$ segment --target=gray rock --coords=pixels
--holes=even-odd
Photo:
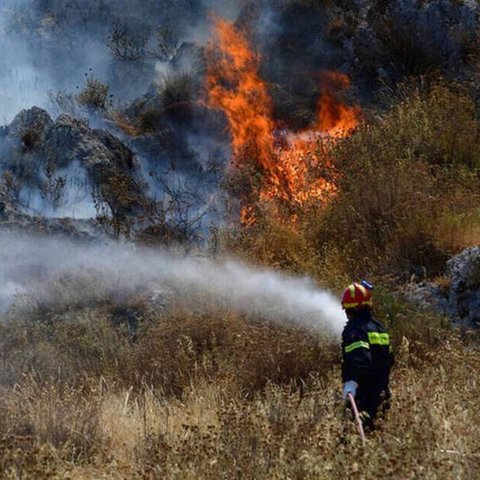
[[[21,211],[18,205],[11,198],[4,188],[0,186],[0,228],[2,232],[31,233],[33,234],[62,235],[80,240],[90,240],[104,234],[97,222],[93,220],[77,220],[69,218],[49,218],[33,215],[29,215]]]
[[[42,141],[46,131],[53,125],[53,121],[46,111],[37,107],[33,107],[30,109],[21,111],[14,119],[8,128],[9,134],[18,137],[20,137],[28,131],[35,131],[39,136]]]
[[[440,314],[445,314],[448,304],[448,300],[444,295],[441,288],[433,283],[429,282],[423,282],[419,283],[410,283],[406,285],[402,291],[404,298],[408,301],[415,304],[419,310],[427,312],[429,311]]]
[[[468,248],[450,260],[447,264],[447,275],[451,281],[450,286],[449,299],[447,311],[453,322],[460,324],[465,327],[480,326],[480,246]]]
[[[90,129],[83,121],[74,119],[66,115],[61,115],[45,137],[44,153],[50,163],[61,168],[77,162],[86,170],[93,186],[116,214],[121,217],[141,214],[147,203],[143,193],[144,187],[136,177],[137,164],[132,151],[107,131]]]
[[[447,286],[441,286],[432,282],[423,281],[418,283],[412,282],[402,287],[401,296],[408,301],[414,303],[421,311],[429,311],[449,316],[451,322],[464,328],[471,328],[480,327],[480,246],[468,248],[448,261],[446,271]]]
[[[44,110],[35,107],[29,110],[22,111],[4,131],[0,140],[1,174],[9,173],[12,186],[18,190],[10,198],[10,202],[18,201],[17,209],[31,215],[29,199],[41,199],[42,207],[51,200],[53,212],[71,184],[85,183],[85,195],[89,196],[92,204],[92,195],[106,204],[118,221],[131,216],[141,216],[149,204],[144,195],[145,189],[137,174],[139,167],[132,151],[108,131],[91,129],[86,122],[63,114],[54,122]],[[43,213],[36,211],[36,215]]]
[[[18,207],[12,201],[5,188],[0,188],[0,222],[7,221],[14,218],[17,218],[20,214]]]

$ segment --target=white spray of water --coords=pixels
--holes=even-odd
[[[14,300],[13,292],[20,293],[34,284],[39,285],[39,279],[66,272],[71,276],[89,270],[98,272],[111,283],[110,290],[118,296],[125,292],[155,286],[172,288],[186,299],[193,294],[204,293],[220,307],[227,307],[254,317],[275,322],[290,322],[303,327],[317,329],[326,333],[338,335],[344,324],[344,316],[337,298],[327,291],[318,289],[309,278],[297,278],[268,269],[254,267],[229,259],[220,261],[164,250],[135,248],[130,245],[101,245],[80,243],[67,240],[41,237],[16,236],[0,235],[0,298],[6,306]]]

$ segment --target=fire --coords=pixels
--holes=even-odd
[[[276,202],[294,207],[303,206],[313,201],[323,201],[337,191],[334,182],[312,174],[315,168],[323,167],[333,175],[333,166],[325,151],[319,145],[324,138],[336,139],[346,136],[359,124],[360,108],[348,106],[338,99],[337,93],[351,85],[347,76],[334,72],[322,74],[322,94],[318,103],[317,120],[314,126],[306,131],[293,133],[280,128],[274,120],[272,100],[268,92],[267,83],[259,76],[260,55],[253,51],[245,35],[237,30],[229,21],[215,17],[215,42],[210,44],[208,51],[207,86],[209,94],[209,106],[223,111],[227,118],[231,135],[233,158],[232,165],[239,166],[246,157],[253,158],[263,179],[258,198],[261,202]],[[241,214],[242,223],[249,225],[255,222],[255,209],[250,199],[245,201]]]
[[[322,94],[318,103],[316,130],[325,133],[329,136],[335,138],[341,138],[346,136],[358,126],[361,113],[360,108],[356,106],[351,107],[344,104],[338,97],[338,93],[350,87],[351,81],[346,75],[336,72],[326,72],[321,76]]]
[[[236,31],[230,23],[219,18],[216,21],[216,32],[218,39],[218,51],[212,44],[209,53],[210,60],[207,73],[207,85],[209,93],[209,102],[212,107],[222,109],[226,114],[230,127],[232,138],[232,146],[234,155],[239,155],[246,146],[256,146],[260,154],[258,159],[268,167],[273,141],[273,132],[276,126],[272,120],[272,102],[267,90],[266,84],[259,76],[258,72],[259,56],[252,53],[248,42],[243,35]]]

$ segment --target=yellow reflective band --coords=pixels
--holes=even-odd
[[[342,304],[343,308],[354,308],[359,306],[360,304],[360,302],[356,302],[352,303],[344,303]],[[370,306],[374,304],[373,303],[370,299],[369,301],[362,301],[361,304],[364,305]]]
[[[364,298],[367,298],[367,292],[366,288],[362,285],[360,284],[356,284],[357,287],[361,292]]]
[[[372,345],[382,345],[386,346],[390,345],[389,334],[387,333],[369,332],[368,335],[369,343]]]
[[[348,287],[350,291],[352,297],[355,297],[355,284],[352,284]]]
[[[349,353],[359,348],[364,348],[369,349],[370,347],[368,343],[363,341],[357,341],[345,347],[345,353]]]

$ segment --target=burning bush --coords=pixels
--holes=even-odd
[[[333,183],[336,192],[327,203],[318,200],[295,211],[296,227],[288,234],[278,221],[278,210],[258,210],[256,228],[226,235],[230,247],[264,263],[309,272],[335,285],[340,279],[375,272],[394,272],[403,276],[419,269],[426,269],[428,276],[433,277],[443,272],[448,257],[478,237],[478,211],[475,200],[480,194],[477,180],[480,152],[474,139],[479,135],[480,124],[477,119],[474,100],[468,90],[458,85],[439,80],[431,84],[401,89],[402,93],[391,100],[392,106],[388,113],[358,128],[356,132],[329,146],[328,154],[334,169]],[[262,176],[249,176],[262,186]],[[324,154],[324,147],[319,143],[317,156]]]
[[[24,267],[36,293],[18,296],[0,324],[0,430],[0,477],[5,478],[229,478],[241,479],[264,478],[474,478],[479,470],[478,345],[456,334],[440,317],[415,311],[378,286],[375,307],[380,318],[388,324],[398,362],[392,376],[393,411],[362,449],[351,424],[343,419],[340,391],[338,340],[293,325],[306,301],[307,282],[288,284],[265,302],[276,306],[271,316],[258,308],[251,288],[273,290],[274,274],[254,280],[255,270],[247,268],[237,289],[230,269],[216,281],[227,294],[213,301],[208,292],[218,288],[208,275],[216,264],[190,272],[196,287],[170,292],[167,302],[157,290],[162,281],[150,272],[164,269],[177,286],[188,281],[189,264],[146,255],[136,269],[128,260],[130,247],[111,259],[101,249],[82,253],[70,245],[65,251],[58,246],[47,256],[37,236],[28,249],[36,259],[32,269]],[[274,105],[283,96],[264,79],[260,54],[252,47],[246,30],[217,18],[217,42],[207,47],[207,105],[222,112],[230,135],[232,157],[226,181],[234,203],[238,199],[242,226],[223,234],[228,248],[254,262],[313,276],[332,288],[346,285],[353,276],[383,274],[384,285],[397,284],[410,269],[425,269],[428,277],[440,272],[466,222],[478,222],[480,148],[476,140],[480,133],[475,101],[466,89],[444,81],[405,90],[387,110],[362,125],[360,108],[344,99],[351,80],[341,72],[327,71],[305,81],[305,85],[318,84],[288,123],[281,123],[288,114],[288,104]],[[100,219],[108,231],[128,233],[134,219],[158,221],[141,236],[146,243],[161,235],[162,243],[194,237],[198,216],[192,221],[187,212],[198,205],[194,194],[187,199],[164,187],[179,211],[179,228],[171,231],[167,206],[148,203],[141,193],[147,188],[136,179],[134,157],[107,132],[91,132],[63,116],[62,129],[74,134],[53,136],[50,145],[73,144],[85,163],[87,157],[99,186],[95,200]],[[174,127],[185,127],[197,100],[198,87],[190,76],[175,74],[165,80],[160,92],[139,99],[122,120],[126,134],[158,137],[161,146],[180,138]],[[151,39],[115,24],[111,49],[115,57],[136,65],[145,61]],[[94,110],[106,107],[108,88],[93,78],[76,100]],[[302,19],[313,9],[347,9],[352,2],[296,0],[266,3],[302,9]],[[328,31],[341,45],[343,32],[369,21],[366,14],[350,24],[341,12],[327,19]],[[156,59],[167,60],[176,52],[179,40],[172,30],[161,31]],[[412,42],[396,31],[388,41],[417,69]],[[158,12],[157,0],[126,0],[118,3]],[[23,287],[19,248],[13,260],[13,285]],[[34,152],[42,139],[30,135],[20,137],[27,154]],[[235,314],[228,306],[247,284],[240,299],[251,308]],[[51,277],[45,266],[57,262],[68,272]],[[79,131],[95,145],[90,151],[74,138]],[[7,171],[5,182],[14,191],[18,180]],[[64,11],[74,12],[80,1],[71,0]],[[446,60],[442,55],[428,58],[428,65]],[[102,165],[102,146],[112,146]],[[296,36],[297,48],[312,40]],[[152,142],[154,153],[171,156]],[[385,14],[384,2],[369,2]],[[283,321],[281,316],[293,303],[292,314]],[[169,2],[164,9],[179,10],[177,2]],[[59,162],[65,159],[62,151],[54,150]],[[9,297],[14,287],[5,281]],[[315,95],[316,117],[310,103]],[[98,0],[99,6],[116,3]],[[423,63],[427,47],[418,58]]]
[[[344,136],[357,126],[360,114],[359,108],[347,106],[338,96],[338,92],[350,86],[349,79],[341,73],[327,72],[321,75],[322,93],[318,101],[316,125],[300,132],[290,132],[276,123],[273,114],[273,106],[266,82],[261,78],[259,73],[260,57],[252,48],[246,36],[226,20],[216,19],[216,43],[210,45],[208,53],[207,85],[210,106],[220,109],[225,113],[230,129],[233,157],[231,162],[237,176],[235,183],[240,183],[241,218],[243,223],[249,225],[255,223],[258,214],[257,207],[267,204],[277,211],[277,216],[291,222],[297,210],[324,199],[334,192],[334,185],[327,175],[318,175],[319,170],[329,170],[331,166],[327,153],[316,148],[325,136],[332,139]],[[237,180],[244,174],[246,185]]]
[[[334,150],[335,163],[341,174],[338,178],[338,192],[320,226],[317,239],[320,249],[326,242],[342,251],[351,273],[359,274],[371,268],[384,268],[388,266],[402,270],[423,265],[431,276],[443,271],[446,257],[451,253],[452,245],[448,244],[443,219],[456,211],[470,208],[465,203],[480,195],[475,179],[479,166],[480,153],[471,139],[477,137],[480,126],[476,118],[474,103],[468,92],[456,86],[447,86],[442,82],[424,90],[415,90],[405,95],[386,117],[362,128]]]

